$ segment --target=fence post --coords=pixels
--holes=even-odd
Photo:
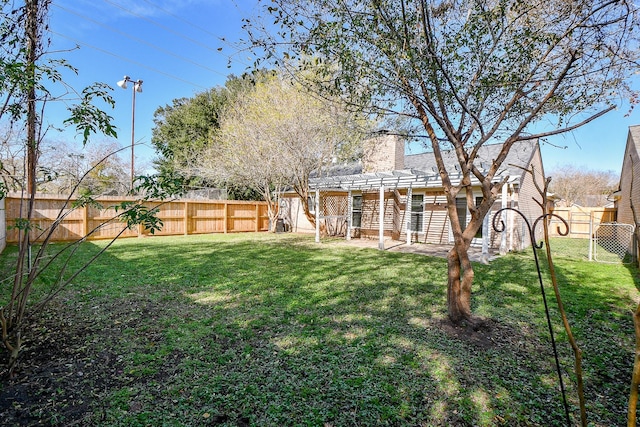
[[[184,203],[184,215],[183,219],[184,223],[184,235],[188,235],[189,233],[189,214],[188,203],[186,200]]]
[[[223,216],[224,224],[223,228],[225,235],[228,231],[228,204],[225,200],[224,205],[224,212]]]
[[[83,229],[82,231],[83,237],[87,235],[89,231],[88,222],[88,212],[89,208],[86,204],[83,207]]]
[[[258,232],[259,230],[259,218],[260,220],[259,213],[259,205],[256,201],[255,206],[255,215],[256,219],[255,224],[255,231]]]
[[[594,243],[593,234],[593,211],[589,213],[589,261],[593,261],[593,246],[595,242]]]

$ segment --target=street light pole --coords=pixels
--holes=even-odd
[[[123,80],[117,82],[118,86],[124,89],[127,89],[127,82],[133,82],[132,93],[132,111],[131,118],[132,116],[131,127],[131,191],[133,191],[135,178],[134,171],[134,162],[135,128],[135,112],[136,92],[142,92],[142,85],[143,81],[139,80],[133,81],[130,77],[125,75]]]
[[[77,188],[79,185],[81,180],[80,173],[80,161],[84,159],[85,156],[82,154],[80,154],[71,153],[67,155],[72,159],[75,164],[75,184],[74,186],[77,192]]]

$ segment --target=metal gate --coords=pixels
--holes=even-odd
[[[599,224],[594,233],[593,242],[593,251],[595,261],[605,263],[629,263],[633,262],[634,255],[634,225],[628,224],[623,224],[615,223],[603,223]]]

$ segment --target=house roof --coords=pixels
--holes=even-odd
[[[640,125],[632,125],[634,126],[629,126],[629,130],[627,146],[632,145],[632,147],[637,153],[640,153]],[[627,160],[625,152],[625,161]]]
[[[633,125],[628,127],[628,134],[622,166],[622,170],[621,170],[618,188],[618,194],[614,193],[612,196],[618,199],[623,196],[621,192],[624,175],[627,169],[632,167],[634,165],[628,163],[633,161],[629,156],[632,150],[640,155],[640,125]]]
[[[629,126],[629,133],[637,149],[640,147],[640,125],[631,125],[633,126]]]
[[[527,168],[534,154],[537,144],[537,140],[525,140],[516,142],[512,147],[502,165],[502,169],[496,174],[502,177],[508,175],[512,177],[523,175],[523,168]],[[437,167],[434,154],[430,152],[426,153],[405,156],[405,168],[411,168],[437,174]],[[502,148],[503,144],[489,144],[481,147],[478,153],[476,164],[481,170],[487,170]],[[448,171],[454,171],[459,167],[457,159],[453,150],[442,151],[443,160]]]
[[[310,182],[310,189],[361,190],[379,189],[381,185],[390,188],[434,188],[443,187],[436,165],[434,153],[424,153],[414,155],[406,155],[404,161],[405,169],[401,170],[367,173],[362,173],[362,164],[355,164],[336,166],[326,171],[325,175],[321,177],[311,177]],[[519,180],[530,163],[537,147],[537,140],[526,140],[515,143],[503,163],[503,169],[496,174],[494,181],[498,181],[509,175],[511,182]],[[502,144],[493,144],[480,147],[476,163],[481,170],[487,170],[502,148]],[[443,158],[453,184],[456,185],[462,177],[460,173],[453,172],[459,167],[453,151],[443,151]],[[478,184],[477,179],[472,178],[473,184]]]

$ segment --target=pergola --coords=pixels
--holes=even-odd
[[[387,190],[403,189],[407,191],[407,200],[411,200],[413,188],[427,189],[432,188],[442,188],[442,180],[437,172],[429,173],[414,169],[389,171],[387,172],[366,173],[351,175],[321,177],[310,179],[310,190],[315,191],[315,242],[320,243],[320,220],[326,217],[321,215],[320,206],[320,199],[321,191],[330,192],[346,192],[348,201],[347,216],[347,225],[346,240],[351,239],[352,223],[352,191],[369,191],[378,190],[380,207],[379,212],[379,241],[378,246],[380,250],[384,250],[384,195]],[[489,239],[489,214],[483,221],[483,230],[482,253],[488,255]],[[411,219],[407,218],[405,225],[407,245],[411,245]],[[507,184],[502,189],[502,207],[506,207],[507,199]],[[462,174],[450,176],[453,185],[457,185],[462,178]],[[498,175],[494,179],[494,183],[503,180],[503,175]],[[480,182],[472,176],[472,185],[480,185]],[[506,233],[502,233],[502,240],[506,239]],[[508,175],[505,170],[504,175]],[[502,243],[506,245],[506,240]]]

